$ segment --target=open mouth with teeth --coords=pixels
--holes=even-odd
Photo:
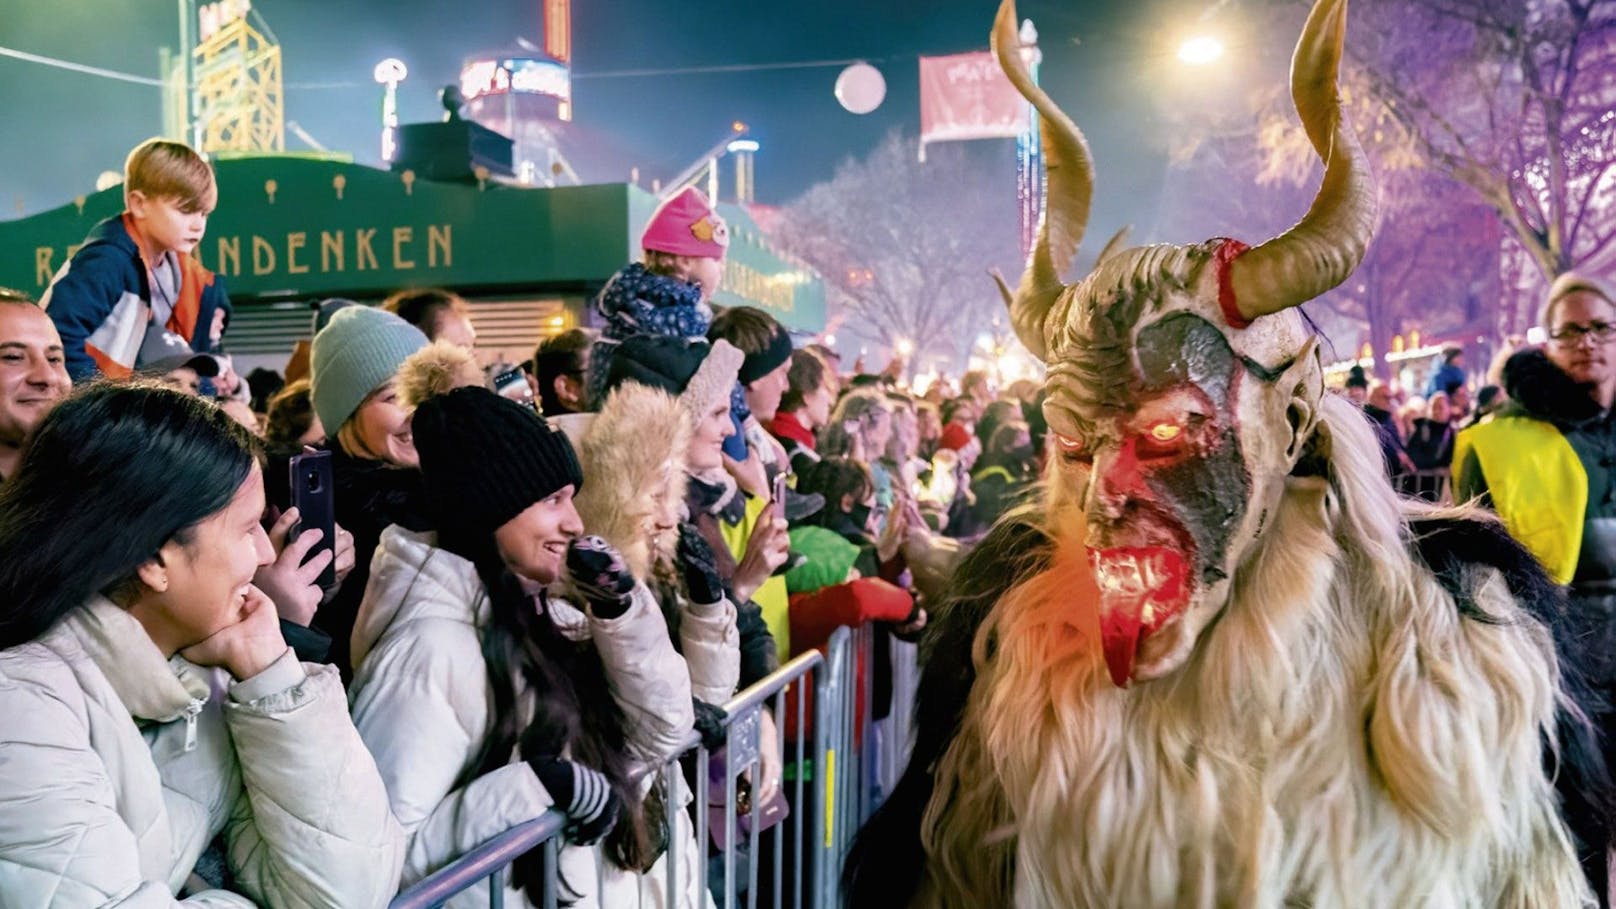
[[[1145,639],[1184,611],[1189,599],[1188,564],[1184,551],[1163,546],[1091,548],[1089,556],[1100,595],[1101,633],[1104,653],[1112,681],[1119,687],[1126,687],[1132,677],[1140,646]]]

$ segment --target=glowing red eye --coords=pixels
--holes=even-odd
[[[1172,422],[1163,421],[1152,425],[1148,431],[1153,441],[1160,443],[1170,443],[1178,439],[1183,431],[1182,427]]]

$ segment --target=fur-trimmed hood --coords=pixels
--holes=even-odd
[[[1542,347],[1527,347],[1510,356],[1502,370],[1503,383],[1512,403],[1510,410],[1562,426],[1580,423],[1600,415],[1600,409],[1585,387],[1575,382],[1550,360]]]
[[[617,548],[638,580],[649,580],[656,557],[645,540],[644,521],[660,503],[676,516],[686,495],[686,461],[692,429],[687,411],[668,393],[636,383],[624,383],[610,393],[584,436],[578,453],[586,480],[575,501],[586,531],[601,536]],[[671,555],[672,540],[665,541]]]

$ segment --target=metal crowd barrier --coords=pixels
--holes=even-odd
[[[1447,468],[1419,470],[1401,475],[1399,488],[1404,495],[1439,504],[1452,504],[1451,471]]]
[[[659,774],[668,797],[665,906],[685,906],[689,882],[680,880],[681,851],[695,846],[701,871],[703,904],[728,909],[741,905],[756,909],[760,899],[759,859],[768,859],[767,892],[775,909],[829,909],[840,904],[839,874],[853,835],[876,804],[879,762],[860,753],[875,743],[869,715],[870,691],[869,659],[873,629],[837,629],[823,653],[805,652],[726,703],[722,815],[727,848],[710,858],[708,826],[709,776],[714,756],[693,733],[682,754],[647,772]],[[564,816],[553,811],[495,836],[396,896],[389,909],[428,909],[441,906],[483,881],[488,883],[490,908],[503,908],[507,868],[513,861],[537,847],[544,849],[543,908],[552,909],[558,902],[558,872]],[[783,769],[794,756],[795,779],[780,783],[791,795],[791,814],[765,833],[759,833],[760,799],[751,799],[748,832],[737,846],[737,780],[743,773],[760,774],[762,711],[772,708]],[[813,684],[812,734],[785,742],[787,708],[794,708],[799,732],[806,727],[808,685]],[[682,795],[693,795],[694,823],[686,818]],[[604,870],[608,859],[596,846],[596,868]],[[596,896],[602,895],[604,882],[598,874]],[[694,786],[685,785],[688,771]]]

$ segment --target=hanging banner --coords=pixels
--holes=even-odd
[[[990,50],[937,57],[920,57],[921,147],[931,142],[995,138],[1013,138],[1027,132],[1029,106],[1003,73]]]

